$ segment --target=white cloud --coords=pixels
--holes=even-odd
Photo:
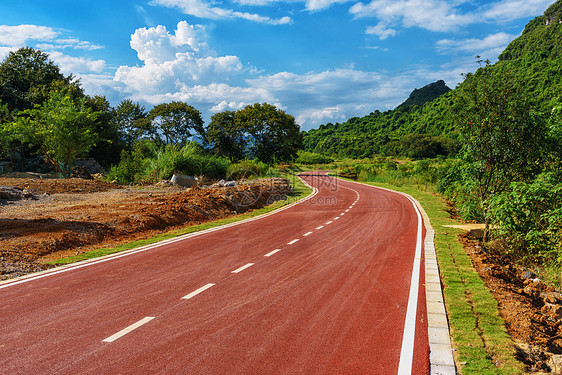
[[[9,53],[17,50],[17,47],[12,47],[0,46],[0,61],[4,60],[9,54]]]
[[[59,66],[61,70],[64,74],[79,73],[100,73],[104,71],[105,67],[105,60],[92,60],[82,57],[75,57],[67,55],[57,51],[54,51],[49,53],[50,58]]]
[[[60,67],[62,72],[66,74],[75,73],[101,73],[105,68],[105,61],[101,60],[91,60],[84,57],[75,57],[64,54],[59,51],[65,49],[82,50],[94,50],[104,48],[86,41],[82,41],[76,38],[60,38],[60,32],[56,31],[52,28],[44,26],[32,25],[20,25],[14,26],[0,25],[0,59],[7,57],[9,53],[27,45],[38,48],[48,53],[50,58]]]
[[[374,35],[378,36],[380,40],[384,40],[388,38],[388,37],[392,37],[396,35],[397,31],[391,28],[387,28],[387,27],[388,26],[381,22],[374,26],[367,27],[366,32],[366,34],[370,35]]]
[[[482,39],[472,38],[461,40],[456,40],[444,39],[437,42],[437,50],[442,53],[447,53],[457,51],[464,53],[469,53],[473,56],[479,55],[483,57],[491,60],[496,58],[517,35],[509,34],[502,32],[489,35]]]
[[[20,25],[14,26],[4,25],[0,25],[0,44],[5,46],[20,47],[25,45],[29,40],[46,41],[54,40],[60,33],[49,27],[33,25]]]
[[[394,36],[399,32],[398,27],[406,28],[417,27],[436,32],[446,32],[453,31],[470,24],[489,21],[498,21],[503,22],[540,15],[554,0],[501,0],[475,8],[471,13],[463,13],[458,7],[465,3],[473,3],[469,0],[446,1],[442,0],[373,0],[367,3],[359,2],[352,6],[349,11],[356,18],[375,18],[380,22],[375,26],[371,26],[366,29],[366,34],[377,35],[381,40]]]
[[[64,39],[57,39],[50,43],[45,43],[37,44],[36,47],[45,50],[54,50],[67,49],[86,50],[90,51],[105,48],[102,46],[96,45],[91,43],[87,41],[82,41],[76,38],[68,38]]]
[[[206,41],[207,35],[203,26],[197,25],[190,25],[184,21],[179,22],[174,34],[170,34],[165,27],[160,25],[156,27],[137,29],[131,38],[131,47],[135,50],[143,65],[135,67],[122,66],[117,69],[115,76],[115,81],[123,83],[130,93],[144,92],[148,95],[155,95],[163,93],[173,93],[191,87],[208,85],[213,83],[226,81],[245,70],[237,56],[216,56],[216,52],[209,47]]]
[[[317,11],[326,9],[332,6],[333,4],[344,3],[348,2],[353,0],[306,0],[306,9],[309,11]]]
[[[414,27],[418,27],[433,31],[443,32],[452,30],[471,23],[476,20],[475,15],[463,14],[459,14],[451,2],[436,0],[374,0],[367,4],[360,2],[350,8],[350,13],[357,18],[374,17],[388,25],[393,24],[402,24],[405,28]]]
[[[180,9],[183,13],[197,17],[216,20],[221,19],[229,19],[240,18],[255,22],[262,23],[272,24],[276,25],[287,24],[292,22],[291,18],[286,16],[279,19],[274,19],[256,14],[231,10],[213,6],[201,0],[152,0],[150,4]]]
[[[527,17],[531,17],[543,14],[545,9],[555,1],[553,0],[503,0],[490,5],[489,8],[483,14],[486,19],[493,19],[501,21],[508,21]]]

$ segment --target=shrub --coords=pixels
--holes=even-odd
[[[308,165],[317,164],[328,164],[333,162],[334,160],[333,158],[323,155],[311,152],[303,151],[299,151],[297,156],[296,163]]]
[[[531,183],[525,183],[517,182],[510,185],[511,189],[491,199],[491,218],[496,227],[496,234],[504,237],[509,245],[509,252],[517,254],[521,258],[547,259],[562,263],[562,184],[554,178],[552,174],[544,173]]]

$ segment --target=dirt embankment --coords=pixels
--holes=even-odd
[[[518,358],[527,365],[528,371],[533,372],[562,374],[562,294],[557,292],[553,287],[546,285],[531,272],[511,265],[507,259],[487,253],[478,243],[463,236],[460,239],[479,274],[498,302],[500,314],[505,321],[507,329],[517,346]]]
[[[114,246],[134,240],[148,238],[165,231],[231,216],[264,206],[283,197],[292,191],[287,181],[282,179],[262,179],[226,187],[200,188],[187,189],[171,186],[146,187],[141,189],[132,189],[101,181],[76,179],[64,180],[12,179],[0,178],[0,186],[10,186],[12,191],[21,192],[21,199],[5,199],[0,202],[0,280],[18,276],[51,267],[44,262],[81,253],[95,248]]]

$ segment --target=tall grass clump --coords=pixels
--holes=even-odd
[[[273,170],[266,164],[257,160],[247,159],[241,161],[237,163],[231,164],[228,169],[226,174],[228,179],[234,180],[243,179],[249,179],[266,176],[272,174]]]
[[[197,176],[205,176],[211,179],[220,179],[225,178],[228,169],[230,165],[228,159],[209,155],[205,155],[198,144],[191,143],[181,147],[174,145],[168,145],[163,149],[157,152],[155,158],[149,159],[147,163],[145,176],[148,181],[153,182],[165,179],[170,179],[175,172],[188,175]]]

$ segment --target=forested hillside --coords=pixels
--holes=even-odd
[[[335,156],[359,158],[370,157],[375,154],[420,158],[454,154],[459,150],[457,127],[454,122],[452,107],[463,89],[464,81],[455,89],[426,102],[422,99],[436,93],[435,88],[441,86],[438,81],[412,93],[406,101],[395,109],[383,112],[377,110],[362,118],[354,117],[342,123],[328,123],[305,133],[303,143],[306,151]],[[561,18],[562,2],[558,1],[549,8],[544,15],[536,18],[529,22],[521,36],[510,43],[503,53],[499,56],[499,61],[488,67],[487,76],[508,80],[519,90],[518,95],[523,96],[536,111],[550,112],[554,106],[556,98],[562,93],[562,26]],[[484,69],[480,69],[473,75],[478,78]]]

